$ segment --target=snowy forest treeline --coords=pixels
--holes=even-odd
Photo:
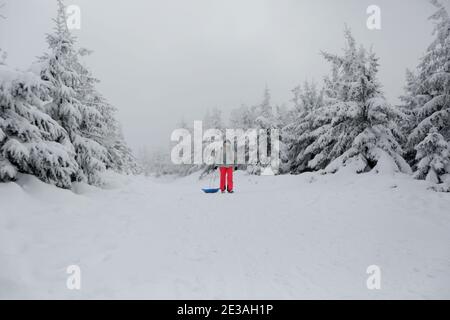
[[[431,182],[434,190],[450,192],[450,17],[445,7],[438,0],[430,0],[437,10],[429,19],[434,25],[433,40],[414,71],[407,71],[405,89],[401,105],[392,105],[385,98],[378,78],[379,60],[374,52],[357,44],[349,29],[345,29],[345,49],[340,55],[322,52],[323,57],[331,66],[330,75],[325,78],[321,86],[308,82],[294,89],[291,107],[271,105],[270,91],[266,88],[262,102],[253,107],[243,106],[230,112],[228,124],[224,123],[221,110],[217,108],[208,111],[203,122],[204,128],[267,129],[278,128],[281,132],[281,154],[282,164],[280,174],[298,174],[310,171],[321,171],[325,173],[334,173],[343,168],[359,173],[374,171],[401,172]],[[144,150],[140,152],[139,158],[145,173],[160,175],[168,174],[185,175],[209,168],[195,165],[175,166],[171,164],[169,152],[161,149],[151,152]],[[260,173],[262,168],[257,165],[244,168],[255,174]],[[185,122],[181,121],[178,127],[192,130]]]
[[[415,70],[407,71],[405,87],[401,105],[392,105],[384,96],[378,77],[379,61],[375,53],[358,45],[348,28],[344,32],[345,48],[341,54],[322,53],[324,60],[331,65],[331,72],[320,85],[308,82],[294,89],[290,106],[272,106],[269,88],[265,90],[262,102],[255,106],[242,106],[232,111],[227,124],[223,119],[221,110],[215,107],[206,114],[203,122],[204,128],[264,129],[268,132],[275,128],[281,131],[281,165],[279,174],[298,174],[310,171],[334,173],[345,167],[357,173],[388,171],[402,172],[433,183],[436,190],[450,192],[450,17],[444,6],[437,0],[430,0],[437,10],[430,18],[434,26],[433,40]],[[102,185],[102,172],[109,169],[122,173],[138,173],[142,168],[146,174],[174,174],[183,176],[198,171],[208,172],[209,167],[189,165],[176,166],[171,163],[169,151],[144,152],[140,154],[140,166],[135,160],[123,137],[119,123],[115,117],[115,109],[96,89],[98,81],[82,62],[84,55],[91,54],[89,50],[78,48],[75,39],[67,28],[65,6],[62,0],[57,0],[58,8],[54,31],[46,36],[49,50],[33,63],[29,71],[18,71],[7,66],[6,54],[0,50],[0,182],[14,181],[19,173],[31,174],[46,182],[64,188],[70,188],[74,182],[84,182],[94,185]],[[264,167],[257,165],[240,167],[254,174],[260,174]],[[186,122],[182,121],[177,127],[191,129]]]
[[[16,179],[18,173],[32,174],[45,182],[64,188],[71,188],[73,182],[84,182],[94,185],[102,185],[102,172],[109,169],[122,173],[136,173],[138,168],[134,158],[123,137],[119,123],[115,117],[115,108],[95,89],[98,81],[82,62],[82,57],[90,53],[88,49],[76,48],[76,39],[68,30],[65,4],[62,0],[58,0],[58,10],[53,33],[46,35],[49,51],[32,64],[28,71],[15,70],[6,65],[6,53],[2,51],[0,63],[0,182],[8,182]]]

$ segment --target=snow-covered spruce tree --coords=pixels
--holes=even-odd
[[[142,173],[142,169],[139,165],[136,158],[133,153],[131,149],[126,142],[120,125],[115,121],[114,131],[109,137],[108,141],[113,142],[105,144],[108,154],[108,167],[117,172],[130,175],[132,174],[134,175]]]
[[[252,112],[254,116],[254,128],[258,130],[258,135],[261,131],[265,133],[267,140],[267,155],[270,155],[272,150],[271,143],[271,129],[277,129],[277,124],[276,117],[274,113],[274,109],[271,103],[271,96],[270,91],[267,86],[264,91],[263,98],[262,102],[252,108]],[[248,173],[257,175],[261,174],[262,170],[268,165],[261,164],[261,156],[258,151],[258,162],[255,164],[248,165],[247,168]],[[263,136],[259,135],[258,138],[258,146],[262,143]]]
[[[332,76],[325,81],[324,106],[318,109],[311,118],[313,130],[309,137],[314,141],[306,148],[305,153],[313,156],[307,165],[313,170],[324,169],[328,172],[335,172],[344,167],[349,167],[354,171],[359,173],[374,170],[410,172],[410,168],[402,156],[403,151],[399,142],[402,138],[402,134],[397,124],[398,119],[405,116],[398,109],[388,104],[381,91],[381,86],[377,79],[378,67],[378,59],[374,53],[366,51],[362,46],[358,48],[350,30],[346,28],[345,33],[346,45],[343,56],[323,53],[324,58],[332,64]]]
[[[47,35],[47,41],[50,49],[50,53],[43,55],[35,65],[35,69],[44,81],[48,82],[52,101],[46,107],[48,114],[59,123],[67,132],[75,154],[75,159],[80,168],[74,177],[73,181],[85,181],[90,184],[101,185],[101,172],[105,170],[108,163],[108,149],[102,144],[105,136],[105,125],[106,121],[101,109],[98,105],[98,96],[92,93],[95,80],[80,62],[79,53],[75,48],[75,39],[70,33],[67,26],[65,6],[62,0],[58,0],[58,9],[54,33]]]
[[[435,152],[439,152],[440,156],[444,156],[446,152],[442,150],[444,141],[448,143],[450,139],[450,17],[444,6],[436,0],[431,1],[437,8],[437,12],[429,18],[435,23],[434,34],[435,38],[422,59],[414,76],[409,74],[406,94],[402,98],[408,108],[414,112],[413,128],[408,138],[408,149],[417,151],[415,167],[418,171],[415,176],[420,179],[426,178],[427,167],[425,159],[435,159]],[[439,183],[450,173],[449,167],[444,167],[434,171],[437,177],[429,179]],[[438,163],[444,163],[449,161],[439,160]],[[443,187],[449,192],[450,188]],[[429,144],[436,143],[434,147]],[[427,150],[432,153],[427,155]]]
[[[423,179],[436,184],[445,183],[441,189],[450,187],[450,145],[438,131],[436,128],[432,128],[426,138],[417,145],[416,148],[417,153],[416,158],[418,162],[416,171],[414,176],[418,179]]]
[[[311,160],[311,156],[305,153],[306,148],[314,141],[311,136],[313,128],[315,111],[323,106],[323,90],[318,90],[315,84],[306,82],[303,86],[296,87],[293,91],[294,97],[292,100],[294,106],[290,113],[290,122],[282,129],[282,136],[284,143],[286,149],[281,158],[288,171],[295,174],[301,173],[308,170],[307,164]]]
[[[229,128],[231,129],[247,131],[247,130],[256,128],[256,107],[250,107],[245,105],[241,105],[241,106],[231,111],[229,121]],[[237,165],[237,168],[244,171],[248,169],[249,149],[246,147],[248,142],[246,140],[244,148],[244,155],[246,163]],[[241,146],[243,143],[241,140]]]
[[[416,151],[413,146],[408,145],[408,135],[417,127],[418,123],[418,119],[416,116],[417,102],[414,96],[417,89],[417,84],[418,84],[415,73],[407,69],[406,74],[406,78],[405,95],[401,96],[400,99],[403,103],[397,107],[405,114],[406,118],[400,119],[399,125],[406,139],[404,143],[405,154],[404,157],[409,164],[414,167],[415,165],[415,161]]]
[[[279,134],[279,158],[280,162],[279,163],[278,174],[285,174],[290,172],[290,167],[288,159],[288,146],[286,142],[286,138],[284,137],[283,130],[291,121],[291,113],[289,109],[284,105],[277,105],[274,111],[275,125],[278,130]]]
[[[115,116],[116,108],[109,103],[99,92],[96,86],[100,81],[94,77],[87,67],[78,62],[77,66],[78,72],[82,77],[81,85],[78,91],[78,100],[85,106],[97,112],[93,112],[90,118],[84,120],[81,124],[81,129],[85,136],[95,141],[105,148],[107,153],[106,162],[106,167],[120,173],[129,174],[135,174],[141,171],[134,156],[125,141],[121,127]],[[86,49],[82,49],[78,53],[82,57],[92,53]]]
[[[289,109],[287,108],[285,104],[281,104],[283,105],[276,105],[274,111],[274,116],[275,126],[276,128],[281,129],[285,127],[291,120],[291,114]]]
[[[64,188],[69,188],[73,177],[79,168],[74,160],[71,148],[67,143],[68,139],[66,131],[55,121],[43,111],[43,101],[48,99],[48,89],[43,81],[37,76],[30,72],[23,72],[10,69],[2,62],[0,66],[0,181],[10,181],[15,179],[18,173],[24,173],[33,175],[45,182]]]
[[[263,98],[262,102],[258,105],[256,107],[257,116],[255,122],[259,129],[268,130],[272,129],[276,126],[273,108],[271,104],[271,96],[270,91],[267,86],[264,91]]]
[[[100,116],[97,110],[91,106],[83,104],[80,100],[86,85],[86,76],[80,73],[81,67],[78,58],[78,53],[75,48],[75,38],[70,34],[66,22],[65,6],[62,0],[58,0],[58,9],[54,34],[47,35],[47,41],[51,52],[44,55],[35,66],[36,70],[41,76],[43,80],[49,82],[51,101],[47,106],[47,111],[53,119],[57,120],[68,133],[75,155],[75,159],[80,167],[74,179],[76,181],[85,181],[91,184],[100,184],[101,180],[99,173],[105,169],[106,155],[106,149],[90,137],[90,133],[86,132],[86,127],[91,123],[91,119],[96,119]]]

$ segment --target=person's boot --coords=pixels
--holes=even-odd
[[[228,193],[233,194],[235,192],[232,190],[230,191],[228,191]]]

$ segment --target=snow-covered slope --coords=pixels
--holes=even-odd
[[[79,185],[75,189],[76,193],[54,188],[28,176],[22,176],[17,183],[0,184],[0,298],[165,298],[169,299],[264,298],[288,299],[309,298],[450,298],[450,195],[427,190],[427,184],[402,175],[337,175],[306,174],[299,176],[259,177],[238,174],[236,178],[237,194],[204,195],[199,189],[209,183],[192,176],[178,180],[161,180],[149,178],[111,176],[109,188],[105,190]],[[366,288],[366,268],[371,265],[379,265],[382,272],[382,290],[372,292]],[[80,291],[69,291],[66,286],[66,268],[70,265],[80,265],[82,286]]]

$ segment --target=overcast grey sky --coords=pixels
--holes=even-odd
[[[380,58],[380,78],[387,96],[393,102],[397,102],[403,88],[406,68],[414,68],[431,40],[432,23],[426,19],[434,12],[434,7],[426,0],[179,0],[66,0],[66,4],[76,4],[81,8],[82,18],[81,30],[73,31],[78,37],[79,45],[96,51],[86,62],[102,82],[99,89],[117,107],[127,140],[135,150],[143,145],[168,145],[171,132],[182,117],[189,121],[202,118],[207,108],[220,107],[225,113],[242,104],[254,105],[259,101],[266,83],[271,88],[274,104],[289,103],[292,88],[307,79],[320,82],[330,69],[319,54],[320,50],[339,52],[343,46],[343,30],[345,22],[350,26],[358,42],[374,48]],[[0,21],[0,47],[8,52],[8,65],[25,68],[47,49],[45,33],[51,31],[56,10],[56,0],[0,0],[5,6],[1,11],[8,19]],[[382,16],[382,31],[369,31],[366,26],[366,8],[372,4],[380,5]]]

